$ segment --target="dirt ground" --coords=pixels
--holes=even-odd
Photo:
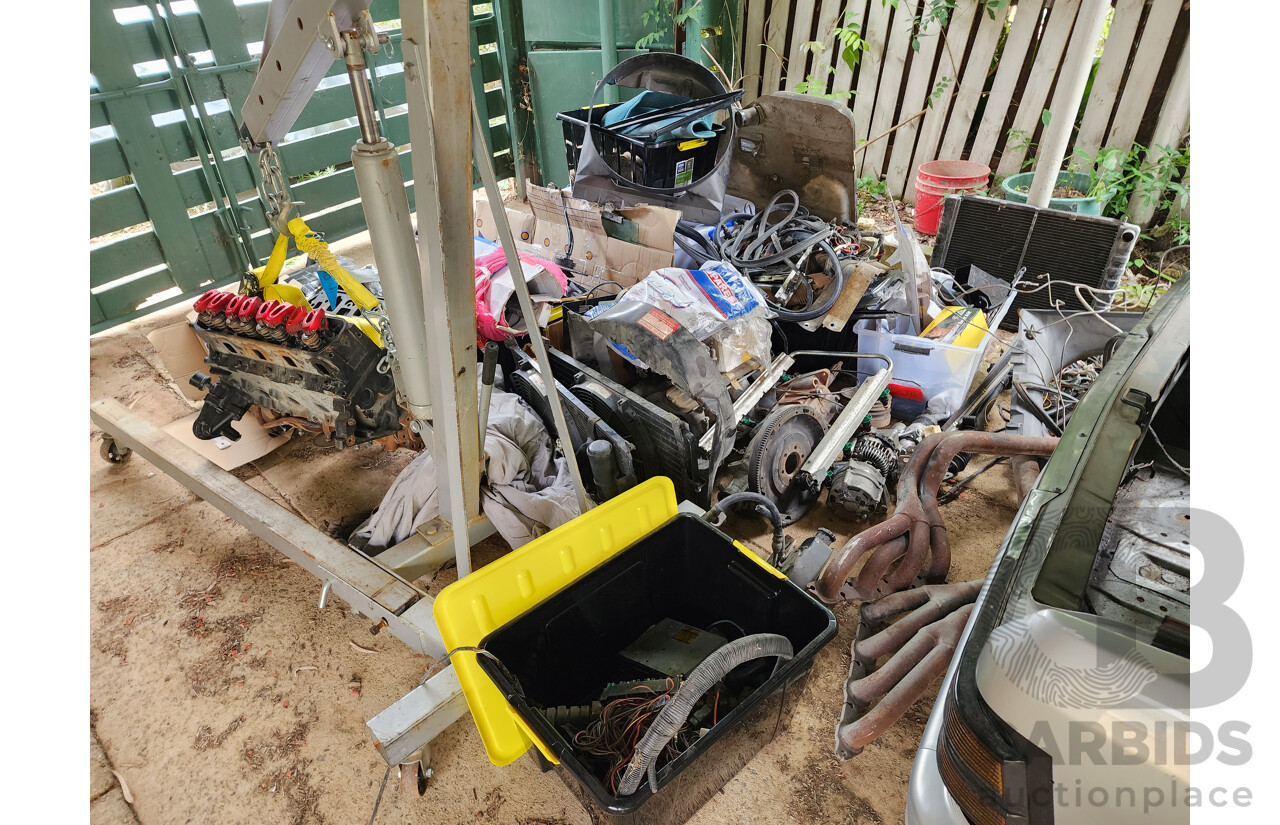
[[[101,433],[91,428],[88,439],[91,524],[90,723],[108,764],[126,783],[132,806],[125,803],[118,783],[98,765],[91,794],[94,823],[331,825],[367,822],[386,766],[374,748],[364,723],[415,686],[433,660],[413,653],[387,633],[371,637],[368,624],[335,599],[318,611],[320,582],[141,459],[113,466],[98,458]],[[834,728],[856,623],[856,603],[839,606],[840,634],[820,655],[790,725],[690,821],[695,825],[730,823],[901,823],[910,768],[933,698],[923,699],[893,728],[856,758],[842,764],[832,757]],[[470,717],[464,717],[433,742],[433,776],[424,797],[401,794],[393,774],[376,819],[380,823],[496,823],[585,825],[590,819],[554,773],[542,774],[528,757],[501,769],[490,764]],[[235,474],[322,529],[372,509],[410,455],[377,447],[337,452],[297,438]],[[156,423],[166,423],[193,411],[160,367],[145,332],[181,319],[186,307],[178,307],[91,339],[91,398],[114,397]],[[977,479],[963,496],[944,508],[953,548],[952,582],[984,576],[1016,510],[1008,470],[1001,466]],[[825,524],[843,541],[860,526],[834,518],[820,505],[789,532],[802,538]],[[727,528],[765,554],[768,540],[762,523],[735,519]],[[496,537],[475,550],[476,564],[507,551]],[[335,247],[364,264],[370,256],[358,238]],[[448,567],[439,573],[433,591],[454,577]]]

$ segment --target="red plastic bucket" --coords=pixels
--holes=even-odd
[[[933,235],[937,233],[942,212],[943,200],[947,195],[975,191],[986,187],[991,171],[989,167],[978,162],[959,160],[937,160],[923,163],[918,167],[916,185],[915,228],[922,233]]]

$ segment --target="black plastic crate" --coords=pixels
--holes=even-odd
[[[835,615],[794,584],[746,557],[728,536],[695,516],[682,513],[560,592],[493,633],[481,644],[503,664],[501,668],[485,655],[476,659],[526,722],[561,761],[555,770],[596,822],[675,825],[688,819],[763,748],[789,719],[819,650],[837,634]],[[551,723],[541,709],[590,703],[611,683],[647,677],[618,653],[651,627],[670,617],[695,628],[724,630],[728,638],[759,633],[778,633],[790,639],[795,656],[774,669],[776,659],[761,659],[740,666],[731,676],[760,683],[678,756],[658,768],[656,794],[645,781],[630,797],[616,797],[597,776],[599,764],[572,744],[563,728]]]
[[[653,188],[673,188],[691,183],[710,173],[715,167],[719,143],[724,137],[724,127],[718,123],[713,127],[717,137],[704,139],[670,140],[652,144],[642,138],[619,134],[599,124],[607,113],[620,104],[607,104],[594,108],[588,107],[557,113],[557,119],[561,120],[568,168],[572,171],[577,169],[581,148],[587,134],[587,120],[590,115],[594,133],[599,136],[597,149],[603,161],[624,178],[636,184]]]

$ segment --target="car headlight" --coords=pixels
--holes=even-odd
[[[976,825],[1048,825],[1053,822],[1052,757],[1002,721],[987,705],[977,686],[977,665],[982,649],[1004,611],[1005,595],[1010,592],[1016,560],[1006,558],[996,567],[980,599],[968,637],[957,652],[958,664],[943,704],[943,724],[937,748],[938,768],[947,790],[968,819]]]

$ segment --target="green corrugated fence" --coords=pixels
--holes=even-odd
[[[242,272],[265,261],[273,241],[257,191],[256,159],[243,153],[238,140],[237,114],[257,72],[268,5],[264,0],[95,0],[91,3],[90,244],[91,333],[186,299],[210,287],[235,282]],[[337,61],[278,150],[294,197],[309,225],[334,241],[365,229],[350,162],[350,150],[359,137],[343,63]],[[508,124],[521,117],[504,91],[512,85],[519,57],[499,34],[510,29],[512,0],[472,6],[473,78],[500,180],[516,174]],[[370,11],[379,28],[391,35],[392,48],[372,57],[374,88],[383,134],[401,148],[409,142],[399,42],[399,12],[396,0],[373,0]],[[406,181],[412,177],[409,151],[402,151],[401,164]]]

